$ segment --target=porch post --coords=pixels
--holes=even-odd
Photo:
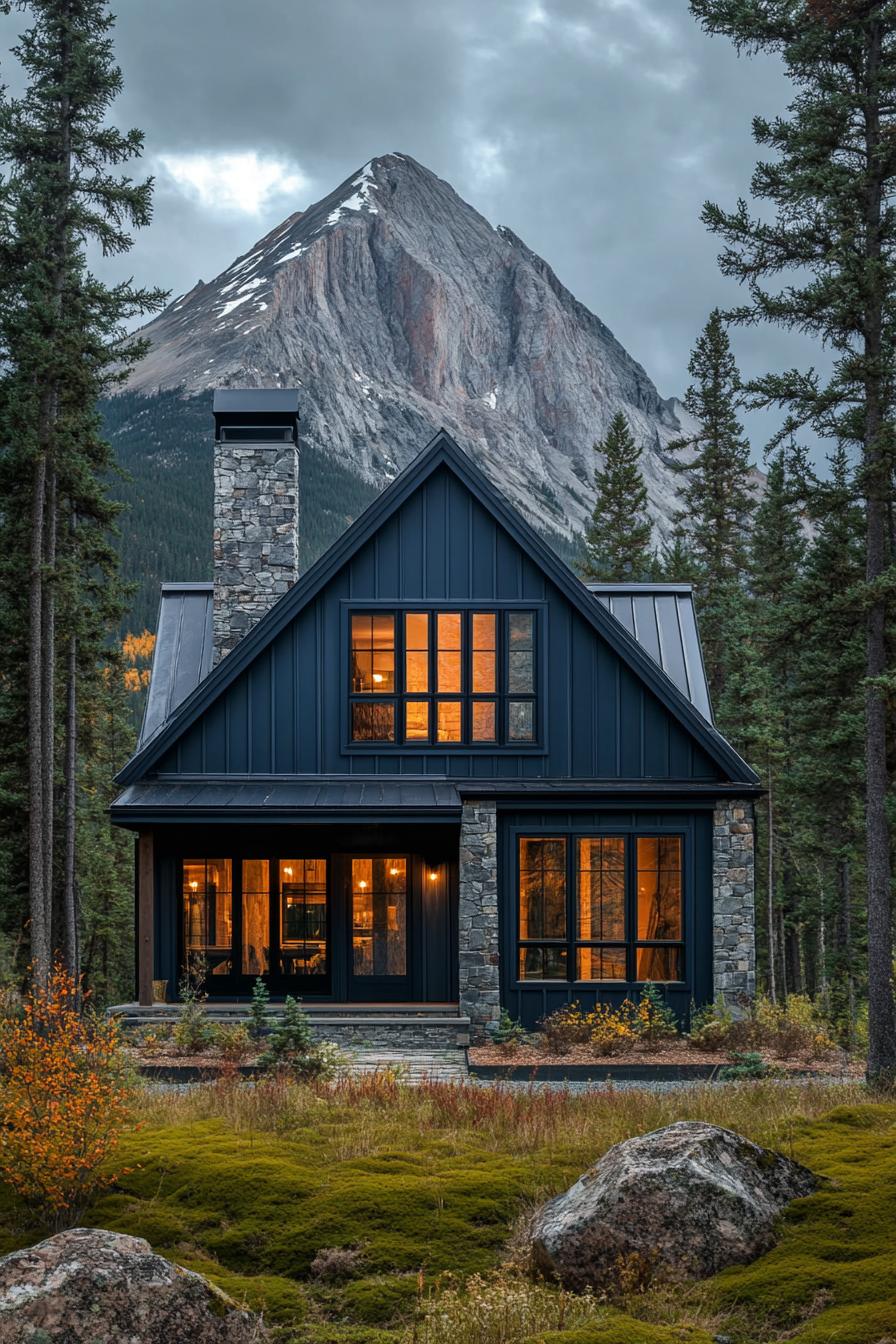
[[[154,942],[154,839],[152,831],[139,833],[137,844],[137,953],[138,1002],[142,1006],[152,1005],[153,998]]]
[[[496,804],[493,800],[463,803],[460,842],[458,922],[459,928],[459,1012],[470,1019],[471,1037],[474,1041],[485,1039],[485,1026],[500,1016],[500,1001],[498,953],[499,947]]]

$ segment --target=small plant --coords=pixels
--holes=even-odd
[[[114,1183],[122,1173],[111,1170],[109,1162],[130,1109],[130,1085],[117,1022],[94,1013],[78,981],[59,965],[54,966],[45,989],[35,985],[23,999],[21,1015],[0,1020],[0,1177],[56,1229],[75,1224],[94,1193]]]
[[[274,1021],[267,1042],[267,1048],[260,1058],[261,1065],[266,1069],[285,1068],[303,1078],[314,1078],[320,1075],[324,1067],[324,1060],[315,1045],[308,1018],[299,1001],[291,996],[286,996],[282,1015]]]
[[[574,1002],[563,1006],[545,1017],[540,1024],[548,1051],[558,1055],[567,1055],[577,1046],[587,1044],[590,1040],[592,1028],[591,1015],[584,1013],[579,1002]]]
[[[635,1008],[632,1025],[635,1032],[641,1042],[648,1047],[678,1035],[678,1021],[673,1011],[666,1003],[656,985],[648,982],[642,988],[639,1001]]]
[[[220,1025],[216,1033],[215,1042],[222,1059],[237,1066],[242,1063],[253,1053],[253,1045],[248,1028],[242,1023]]]
[[[268,1028],[269,1018],[270,994],[267,986],[261,977],[257,977],[253,986],[249,1011],[249,1033],[253,1040],[258,1041],[265,1035]]]
[[[731,1063],[719,1070],[719,1079],[725,1081],[740,1081],[765,1079],[772,1076],[774,1072],[764,1059],[761,1053],[755,1051],[743,1052],[734,1051],[730,1056]]]
[[[404,1338],[424,1341],[429,1344],[505,1344],[511,1341],[540,1339],[548,1332],[555,1339],[554,1331],[569,1331],[571,1338],[587,1338],[588,1331],[576,1329],[598,1322],[605,1311],[590,1290],[578,1294],[533,1280],[523,1274],[501,1269],[484,1275],[474,1274],[462,1285],[445,1274],[428,1296],[421,1294],[418,1304],[418,1320]]]
[[[215,1029],[208,1019],[206,1007],[206,995],[203,988],[206,976],[206,964],[203,957],[195,957],[190,959],[179,986],[181,1004],[178,1019],[173,1029],[172,1035],[175,1046],[184,1055],[200,1054],[209,1049],[214,1041]]]
[[[592,1052],[599,1057],[604,1057],[624,1054],[632,1049],[637,1039],[637,1034],[633,1025],[633,1006],[627,1000],[617,1009],[601,1003],[589,1016],[591,1027],[589,1043]]]
[[[731,1050],[733,1043],[732,1038],[740,1025],[720,994],[711,1005],[692,1011],[689,1038],[692,1044],[697,1048],[711,1052]]]
[[[352,1246],[348,1247],[331,1247],[319,1249],[310,1266],[310,1275],[321,1282],[338,1283],[356,1277],[362,1272],[364,1254],[362,1246]]]
[[[491,1040],[504,1054],[511,1055],[517,1051],[526,1039],[527,1033],[520,1022],[512,1018],[506,1008],[502,1008],[499,1019],[496,1023],[489,1023],[486,1029]]]

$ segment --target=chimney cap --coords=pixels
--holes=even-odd
[[[214,391],[213,402],[213,413],[266,412],[291,412],[298,416],[299,389],[243,389],[221,388]]]
[[[214,391],[213,408],[216,440],[227,439],[244,441],[298,441],[298,389],[243,389],[221,388]]]

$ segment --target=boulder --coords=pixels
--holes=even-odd
[[[30,1248],[0,1257],[0,1344],[166,1344],[185,1339],[192,1344],[260,1344],[269,1338],[259,1318],[243,1310],[200,1275],[180,1268],[154,1252],[145,1240],[100,1229],[77,1228],[58,1234]]]
[[[819,1182],[811,1171],[728,1130],[700,1122],[681,1122],[617,1144],[566,1192],[544,1205],[533,1218],[531,1235],[533,1269],[576,1289],[610,1287],[620,1274],[675,1280],[707,1278],[729,1265],[749,1262],[775,1244],[775,1222],[790,1200],[813,1193]]]

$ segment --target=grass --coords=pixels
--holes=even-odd
[[[737,1344],[792,1340],[802,1344],[871,1344],[896,1339],[896,1255],[890,1230],[896,1210],[896,1104],[870,1104],[858,1085],[755,1083],[661,1094],[628,1090],[581,1094],[438,1085],[409,1089],[387,1079],[366,1077],[327,1088],[223,1083],[182,1093],[141,1093],[138,1130],[126,1136],[118,1158],[132,1170],[92,1206],[87,1222],[146,1237],[159,1252],[207,1275],[233,1296],[263,1311],[283,1341],[328,1344],[706,1344],[721,1333]],[[514,1267],[514,1247],[527,1210],[567,1185],[614,1142],[685,1117],[721,1123],[802,1160],[833,1183],[792,1209],[777,1248],[756,1262],[686,1291],[648,1290],[613,1306],[530,1283]],[[30,1243],[38,1234],[11,1193],[0,1189],[0,1253]],[[311,1264],[324,1248],[352,1248],[350,1277],[318,1277]]]

